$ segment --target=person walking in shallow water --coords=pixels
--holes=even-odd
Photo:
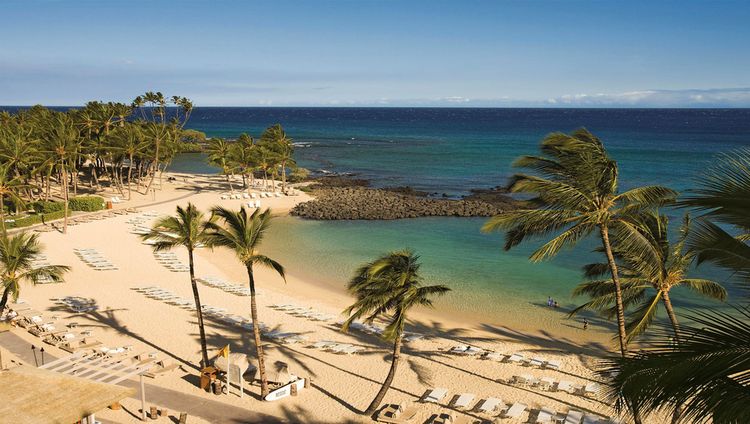
[[[549,296],[548,295],[548,299],[547,303],[548,307],[553,305],[553,299]]]

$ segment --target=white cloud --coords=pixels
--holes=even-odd
[[[605,93],[564,95],[548,99],[547,104],[559,106],[600,107],[744,107],[750,106],[750,88],[725,88],[721,89],[696,89],[674,90],[643,90],[609,94]]]

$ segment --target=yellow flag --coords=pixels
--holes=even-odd
[[[219,351],[218,355],[223,357],[228,358],[228,357],[230,353],[230,347],[231,346],[227,345]]]

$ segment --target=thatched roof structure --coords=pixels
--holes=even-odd
[[[51,423],[70,424],[135,394],[135,389],[109,384],[100,383],[29,366],[20,366],[0,373],[0,417],[11,418],[15,424],[30,424]]]

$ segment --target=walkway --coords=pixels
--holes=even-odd
[[[237,407],[221,402],[209,400],[202,397],[188,394],[150,384],[146,384],[147,405],[155,404],[169,409],[173,413],[186,412],[191,416],[199,417],[212,423],[219,424],[268,423],[272,424],[285,422],[279,418]],[[10,331],[0,332],[0,346],[28,364],[34,364],[34,358],[30,343]],[[139,390],[139,381],[126,381],[119,384]],[[52,361],[55,357],[45,353],[45,362]],[[39,352],[36,357],[41,361]],[[9,361],[3,359],[7,366]]]

